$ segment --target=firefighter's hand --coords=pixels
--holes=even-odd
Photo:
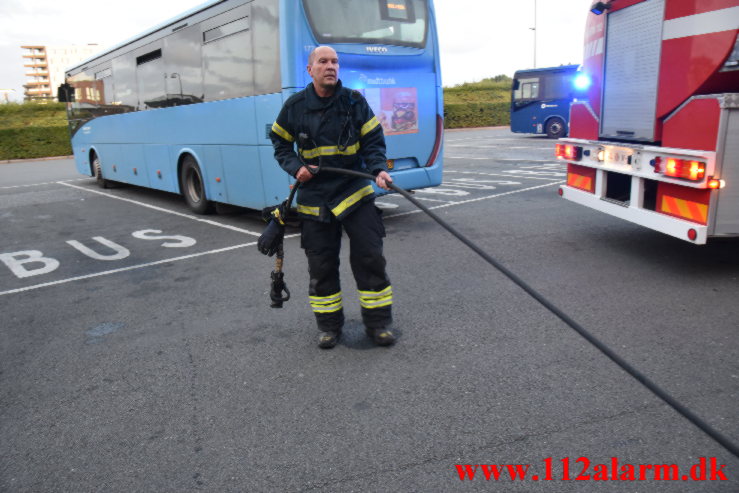
[[[283,241],[285,228],[274,220],[271,220],[258,240],[257,243],[258,250],[265,255],[272,256],[277,252],[280,245]]]
[[[297,180],[302,183],[306,182],[311,179],[315,175],[308,170],[306,166],[302,166],[298,171],[296,175]],[[311,169],[316,170],[318,166],[314,166],[310,165]]]
[[[393,182],[393,181],[389,174],[385,171],[380,171],[376,177],[376,182],[377,186],[386,190],[390,190],[388,184]]]

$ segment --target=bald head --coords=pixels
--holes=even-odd
[[[338,56],[335,50],[328,46],[319,46],[310,53],[307,68],[307,70],[313,80],[314,88],[319,96],[324,97],[332,95],[338,82],[339,72],[339,67]]]
[[[323,54],[331,54],[337,58],[337,55],[334,49],[328,46],[318,46],[312,50],[309,55],[308,62],[309,67],[314,63],[315,59],[319,52]]]

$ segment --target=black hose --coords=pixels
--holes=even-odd
[[[394,191],[398,192],[480,256],[487,262],[500,271],[521,288],[564,322],[639,382],[676,411],[721,445],[733,455],[739,459],[739,446],[733,442],[726,436],[711,426],[679,402],[645,375],[639,371],[561,310],[550,302],[515,274],[481,249],[424,205],[419,202],[407,191],[391,183],[388,186]],[[351,170],[322,166],[319,170],[374,180],[376,179],[370,174]]]

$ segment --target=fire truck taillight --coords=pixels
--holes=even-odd
[[[564,160],[573,161],[577,161],[581,160],[583,151],[582,147],[566,144],[556,144],[555,149],[555,156]]]
[[[654,172],[661,173],[666,176],[693,181],[700,181],[705,177],[706,167],[706,163],[701,161],[677,159],[678,158],[663,158],[657,157],[654,161]]]
[[[707,187],[710,189],[720,189],[725,187],[725,181],[720,179],[713,178],[709,178],[708,182],[707,183]]]

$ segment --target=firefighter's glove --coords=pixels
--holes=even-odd
[[[262,216],[263,220],[267,222],[272,221],[276,221],[279,225],[284,226],[287,215],[287,206],[286,201],[278,205],[266,208],[262,210]]]
[[[258,249],[263,255],[273,256],[278,250],[283,241],[285,228],[284,225],[280,224],[275,220],[271,220],[268,224],[257,242]]]

